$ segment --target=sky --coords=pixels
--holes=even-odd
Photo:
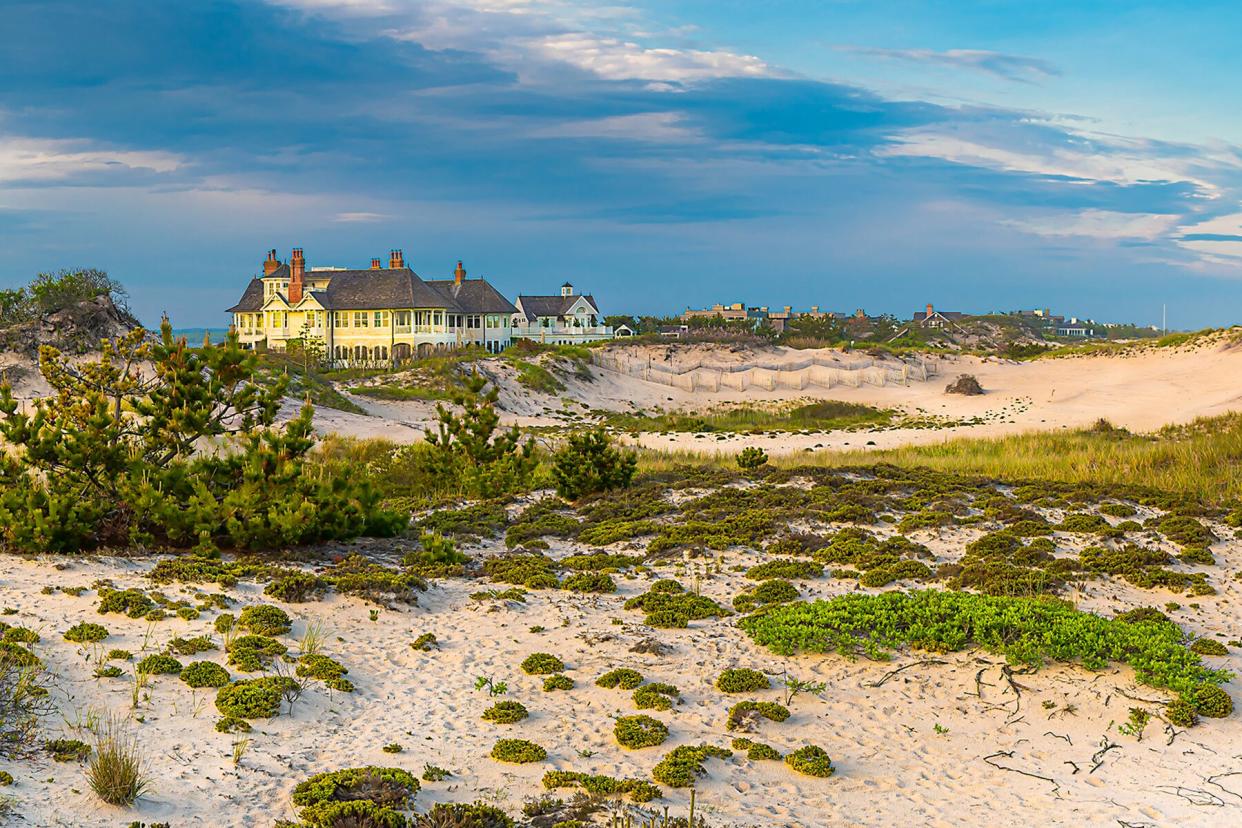
[[[976,312],[1036,308],[1107,321],[1161,322],[1180,329],[1242,322],[1242,49],[1242,3],[1213,0],[938,0],[185,0],[0,0],[0,287],[20,285],[41,271],[80,266],[103,267],[130,289],[134,310],[150,324],[166,312],[177,327],[219,326],[269,249],[304,248],[309,266],[362,266],[398,247],[423,278],[448,278],[458,259],[509,295],[555,293],[566,279],[595,296],[605,313],[673,313],[718,302],[908,315],[925,306]]]

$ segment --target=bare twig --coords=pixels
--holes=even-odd
[[[1038,774],[1016,768],[1006,766],[998,763],[992,760],[1000,757],[1007,758],[1013,758],[1013,751],[999,751],[983,758],[983,761],[993,767],[1004,771],[1017,773],[1032,778],[1047,782],[1054,786],[1054,791],[1059,790],[1059,784],[1054,779]]]
[[[907,669],[918,666],[935,665],[941,665],[949,663],[945,660],[933,659],[926,659],[917,662],[913,662],[890,671],[883,676],[878,681],[867,684],[867,686],[875,688],[883,685],[889,680]]]

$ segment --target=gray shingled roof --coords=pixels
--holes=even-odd
[[[599,310],[591,294],[576,294],[568,296],[557,295],[545,296],[533,296],[519,295],[519,301],[528,321],[532,321],[539,317],[553,317],[563,315],[573,303],[580,299],[585,299],[598,314]]]
[[[250,312],[260,311],[264,302],[264,293],[263,282],[257,278],[253,278],[249,283],[238,303],[226,311],[227,313]]]
[[[462,309],[451,295],[428,284],[409,268],[356,270],[308,271],[306,277],[329,278],[328,289],[314,292],[315,299],[327,309],[338,310],[441,308],[460,313]],[[239,303],[227,312],[251,312],[260,310],[264,302],[262,280],[252,279]],[[270,278],[289,279],[288,265],[283,263]]]
[[[440,280],[427,280],[427,284],[456,300],[462,311],[470,314],[489,313],[516,313],[516,307],[489,283],[484,279],[467,279],[458,284],[454,279]]]
[[[329,276],[328,289],[314,293],[316,299],[328,309],[366,309],[443,308],[455,311],[461,310],[456,301],[427,283],[409,268],[316,272],[316,276]]]

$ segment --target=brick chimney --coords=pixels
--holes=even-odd
[[[372,258],[370,266],[372,270],[381,269],[382,263],[380,258]]]
[[[277,257],[275,248],[268,251],[263,267],[264,277],[269,276],[277,270],[281,264]]]
[[[288,290],[288,300],[291,305],[296,305],[303,297],[303,282],[305,265],[302,248],[295,248],[292,252],[290,264],[291,275]]]
[[[455,284],[460,285],[466,277],[466,271],[463,266],[463,262],[459,259],[454,274],[454,278]]]
[[[934,309],[932,303],[928,303],[926,306],[926,318],[930,319],[934,314]]]
[[[398,249],[395,249],[390,251],[390,256],[389,269],[399,269],[405,267],[404,263],[402,250]]]

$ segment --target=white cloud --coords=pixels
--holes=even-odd
[[[87,174],[117,171],[146,171],[158,173],[170,173],[186,164],[183,158],[171,152],[114,150],[95,147],[90,141],[77,139],[42,139],[0,136],[0,181],[54,182],[65,181]]]
[[[1218,188],[1211,182],[1198,176],[1188,162],[1175,156],[1162,156],[1148,151],[1144,142],[1109,136],[1089,136],[1065,130],[1067,136],[1081,139],[1055,143],[1039,141],[1016,142],[1006,135],[992,144],[986,137],[924,130],[914,130],[892,137],[894,142],[877,150],[879,157],[930,157],[984,168],[1128,184],[1157,181],[1182,181],[1193,184],[1206,196],[1214,196]]]
[[[1162,214],[1128,213],[1091,209],[1075,213],[1029,218],[1004,220],[1000,223],[1026,232],[1045,237],[1083,237],[1107,240],[1134,239],[1150,241],[1165,237],[1181,218],[1177,215]]]
[[[571,65],[610,80],[643,80],[673,82],[687,82],[726,77],[763,76],[773,74],[771,67],[758,57],[730,52],[646,47],[638,43],[580,32],[546,36],[529,42],[532,50],[542,57]]]

